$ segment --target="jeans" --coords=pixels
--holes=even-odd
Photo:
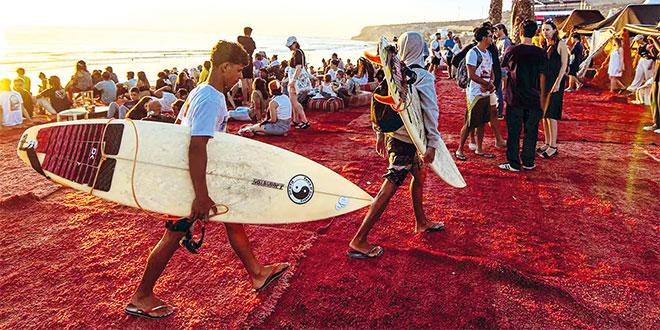
[[[534,109],[527,107],[513,107],[507,106],[507,112],[506,121],[508,130],[507,147],[506,155],[508,163],[515,169],[520,169],[522,165],[530,167],[534,166],[536,144],[537,140],[539,123],[543,113],[541,109]],[[520,136],[524,125],[524,134],[523,138],[522,153],[520,150]]]

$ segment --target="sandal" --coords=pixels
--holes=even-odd
[[[537,148],[536,151],[540,153],[545,152],[550,146],[547,144],[546,144],[542,146]]]
[[[467,159],[465,155],[463,154],[459,154],[457,151],[455,154],[456,159],[462,161],[466,161]]]
[[[475,152],[476,155],[486,158],[495,158],[495,155],[494,154],[486,153],[479,153]]]
[[[552,147],[550,145],[548,149],[550,149],[550,148],[555,150],[556,151],[552,154],[551,155],[547,153],[547,150],[543,152],[540,156],[542,158],[547,159],[555,157],[558,155],[558,151],[557,147]]]
[[[370,250],[365,253],[360,251],[354,250],[349,251],[345,254],[349,257],[355,259],[371,259],[380,257],[384,253],[384,249],[380,246],[373,246]]]
[[[125,313],[133,316],[140,317],[148,319],[162,319],[167,317],[173,314],[175,309],[168,305],[160,305],[155,307],[148,310],[142,310],[137,307],[133,303],[127,305],[125,309]],[[167,314],[160,316],[155,316],[151,314],[155,311],[164,308],[172,308],[172,310]]]

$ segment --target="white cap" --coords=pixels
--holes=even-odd
[[[643,39],[643,36],[640,34],[639,34],[635,36],[633,40],[634,41],[638,41]]]
[[[297,42],[297,38],[295,36],[292,36],[288,37],[285,47],[289,47],[295,43]]]

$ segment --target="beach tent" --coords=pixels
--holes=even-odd
[[[624,30],[637,34],[648,36],[660,37],[660,30],[659,30],[655,27],[650,26],[646,25],[634,24],[628,24],[624,26]]]
[[[565,35],[570,33],[574,28],[579,28],[580,26],[587,25],[599,22],[606,18],[597,10],[574,10],[566,20],[564,20],[562,24],[558,26],[559,33],[561,38]]]
[[[580,27],[577,32],[583,34],[591,34],[590,51],[589,55],[580,66],[579,77],[584,77],[593,57],[602,49],[607,46],[612,38],[619,35],[623,32],[626,25],[656,26],[660,20],[660,5],[655,4],[629,5],[614,15],[599,22]]]

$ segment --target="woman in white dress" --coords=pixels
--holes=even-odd
[[[624,68],[623,57],[622,39],[618,38],[614,38],[614,43],[615,47],[611,53],[609,62],[608,73],[610,77],[610,92],[614,92],[618,89],[624,89],[625,85],[620,80],[622,76]]]

